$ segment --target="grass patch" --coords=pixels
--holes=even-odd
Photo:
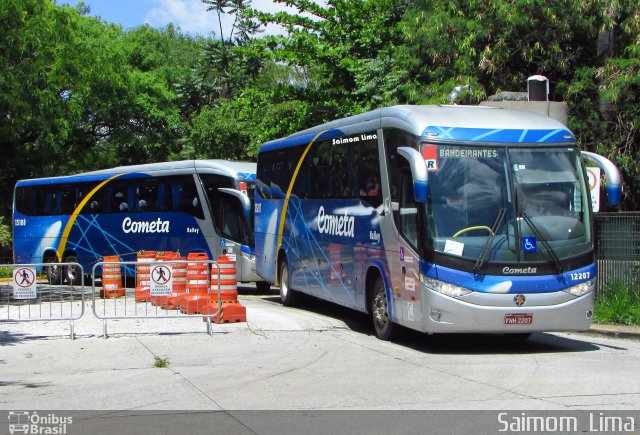
[[[168,358],[163,358],[156,356],[154,358],[154,367],[157,368],[166,368],[169,366],[169,362]]]
[[[598,295],[595,302],[594,319],[595,323],[623,325],[640,325],[640,291],[628,288],[622,284],[615,284],[607,291]]]
[[[13,271],[11,267],[4,266],[0,266],[0,278],[12,278],[13,276]]]

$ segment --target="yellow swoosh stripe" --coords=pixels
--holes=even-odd
[[[289,185],[287,190],[283,207],[281,214],[280,223],[278,233],[277,252],[281,248],[286,215],[288,207],[290,196],[299,171],[302,164],[305,158],[311,147],[315,142],[322,134],[326,132],[326,130],[317,134],[308,144],[298,162],[293,174]]]
[[[116,178],[125,174],[118,174],[100,183],[83,198],[71,215],[65,227],[58,247],[57,252],[58,261],[62,263],[62,256],[66,247],[69,235],[78,215],[84,207],[94,194],[106,184]]]

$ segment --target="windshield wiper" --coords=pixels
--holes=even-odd
[[[549,254],[558,272],[562,272],[562,266],[558,257],[553,249],[548,242],[542,235],[538,228],[524,212],[520,212],[518,216],[522,217],[529,226],[534,233],[537,238],[543,245]]]
[[[475,264],[472,269],[476,273],[483,267],[486,261],[487,254],[494,238],[496,233],[500,227],[505,217],[506,213],[506,207],[502,207],[499,211],[497,215],[491,228],[491,232],[489,236],[485,242],[481,250],[477,260]]]

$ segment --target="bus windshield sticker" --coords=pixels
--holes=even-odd
[[[439,154],[439,158],[468,158],[472,159],[477,158],[498,158],[498,153],[497,149],[484,149],[476,148],[472,149],[456,148],[449,148],[447,149],[440,149]]]
[[[463,254],[464,244],[462,243],[451,240],[447,240],[445,244],[444,253],[458,256],[462,256]]]
[[[537,252],[537,242],[536,237],[523,236],[522,238],[522,242],[523,250],[525,253],[533,253]]]
[[[415,292],[415,279],[412,277],[405,277],[405,288],[408,292],[409,291]]]
[[[434,145],[426,145],[422,147],[422,155],[425,160],[427,167],[427,171],[434,172],[438,170],[438,162],[437,147]]]

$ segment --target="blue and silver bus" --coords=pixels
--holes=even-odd
[[[270,286],[256,275],[252,206],[255,181],[256,163],[218,160],[190,160],[119,167],[68,176],[22,180],[15,185],[13,214],[14,263],[80,263],[88,274],[93,265],[107,255],[118,255],[124,261],[135,261],[138,251],[179,251],[185,255],[190,252],[206,252],[212,259],[223,253],[235,257],[238,281],[256,282],[262,290]],[[45,271],[51,282],[64,282],[75,285],[81,282],[77,267],[58,265],[45,266]]]
[[[564,125],[548,117],[522,111],[488,107],[435,105],[390,107],[324,124],[263,145],[259,151],[255,199],[255,230],[258,275],[279,286],[282,304],[293,305],[301,292],[370,314],[378,338],[391,339],[400,325],[427,333],[503,333],[526,337],[533,331],[586,330],[592,321],[596,271],[590,196],[583,160],[590,160],[606,172],[609,203],[618,203],[621,189],[619,172],[611,162],[593,153],[581,152],[572,133]]]

